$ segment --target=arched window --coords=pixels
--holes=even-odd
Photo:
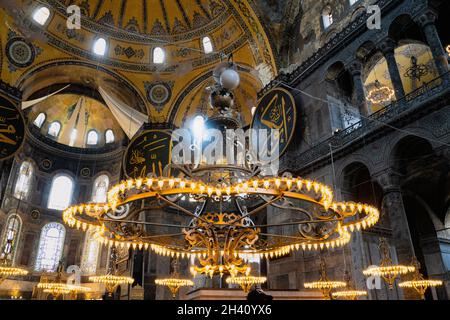
[[[163,49],[159,47],[156,47],[153,51],[153,63],[157,64],[161,64],[164,63],[165,59],[165,53]]]
[[[11,214],[8,218],[6,224],[4,232],[2,239],[1,248],[4,249],[0,253],[0,259],[5,259],[9,261],[14,262],[15,253],[20,235],[22,223],[20,216],[16,214]]]
[[[40,7],[34,12],[33,16],[33,20],[39,24],[41,25],[45,25],[50,16],[50,10],[46,7]]]
[[[14,196],[19,199],[23,199],[26,198],[29,192],[31,184],[33,172],[33,168],[31,163],[28,161],[24,161],[21,165],[19,171],[18,177],[15,185],[14,192]]]
[[[213,52],[213,47],[212,42],[210,38],[206,36],[207,37],[204,37],[202,41],[204,52],[207,54]]]
[[[60,210],[64,210],[68,208],[71,203],[74,185],[73,180],[67,175],[59,175],[53,179],[49,197],[48,204],[48,209]]]
[[[100,38],[96,40],[93,47],[93,51],[96,55],[103,56],[106,54],[107,44],[105,39],[104,38]]]
[[[107,193],[109,185],[109,177],[106,175],[101,175],[95,179],[93,189],[92,197],[92,201],[96,203],[106,203],[107,201]]]
[[[44,123],[46,119],[46,115],[44,113],[40,113],[35,119],[33,123],[35,123],[33,124],[39,128],[41,128]]]
[[[56,271],[58,265],[61,258],[64,244],[65,234],[65,229],[63,225],[59,223],[53,222],[45,225],[42,230],[39,243],[39,247],[36,261],[35,270],[38,271],[45,271],[52,272]]]
[[[49,127],[48,132],[49,135],[54,137],[58,137],[59,134],[61,129],[61,124],[59,122],[55,121],[56,122],[52,122]]]
[[[322,20],[324,28],[325,29],[326,29],[331,26],[331,25],[333,22],[333,17],[331,8],[327,6],[327,8],[326,6],[322,12]]]
[[[90,145],[97,145],[98,143],[98,135],[96,131],[95,130],[91,130],[88,132],[87,139],[87,144]]]
[[[94,231],[88,231],[86,234],[85,242],[83,251],[83,255],[81,265],[81,271],[85,274],[95,274],[96,272],[100,247],[99,243],[94,237]]]
[[[70,146],[74,146],[78,135],[78,132],[76,128],[73,128],[70,135],[70,139],[69,144]]]
[[[110,129],[108,129],[105,134],[105,140],[107,144],[110,143],[114,142],[115,140],[114,132]]]

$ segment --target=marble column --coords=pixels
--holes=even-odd
[[[361,62],[357,60],[355,60],[348,66],[348,70],[352,76],[355,93],[355,104],[358,109],[360,113],[363,117],[368,117],[369,113],[368,107],[365,94],[363,81],[362,80],[362,72],[363,66]]]
[[[375,175],[383,189],[383,197],[382,201],[381,216],[385,215],[389,218],[392,234],[391,245],[395,246],[398,262],[399,264],[406,265],[412,264],[411,263],[412,258],[415,254],[407,217],[403,202],[402,194],[400,184],[400,175],[399,175],[391,170],[387,170],[379,174]],[[403,293],[405,299],[419,299],[418,295],[410,290],[404,290]]]
[[[392,38],[387,37],[379,43],[378,47],[384,56],[386,60],[393,88],[394,88],[396,100],[398,101],[405,96],[405,92],[403,86],[398,66],[395,57],[395,53],[396,43]]]
[[[437,14],[430,10],[416,18],[416,22],[420,25],[425,36],[433,56],[437,70],[440,76],[446,74],[445,80],[448,81],[449,80],[448,71],[448,55],[444,49],[439,37],[435,24],[437,18]]]

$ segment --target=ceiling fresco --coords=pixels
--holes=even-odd
[[[243,81],[235,95],[242,109],[246,110],[243,116],[248,124],[251,117],[249,111],[256,102],[256,93],[277,74],[277,68],[271,46],[263,27],[248,1],[240,0],[147,0],[140,1],[80,0],[61,1],[51,0],[43,1],[15,0],[16,6],[4,6],[0,11],[4,21],[0,26],[2,80],[24,91],[24,99],[43,88],[62,83],[78,83],[94,89],[107,82],[112,90],[131,106],[148,115],[151,122],[181,125],[181,121],[205,107],[199,101],[209,80],[205,75],[210,74],[217,64],[232,52],[234,62],[241,66],[240,73]],[[66,6],[77,3],[82,9],[82,29],[69,31],[66,26]],[[44,26],[39,26],[30,19],[35,9],[43,5],[51,9],[51,16]],[[107,52],[103,58],[92,53],[93,42],[101,36],[107,40]],[[163,47],[167,59],[163,65],[152,64],[152,51],[157,46]],[[202,40],[204,36],[210,37],[215,51],[208,54],[203,53]],[[197,97],[193,101],[191,94],[198,91]]]

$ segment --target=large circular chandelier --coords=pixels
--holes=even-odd
[[[69,226],[84,230],[93,229],[97,240],[105,245],[154,251],[158,255],[184,259],[193,259],[192,274],[244,276],[249,276],[251,269],[248,260],[254,258],[270,258],[284,256],[295,250],[314,250],[331,249],[345,245],[350,241],[352,232],[370,227],[379,220],[379,212],[375,207],[360,203],[335,201],[331,187],[314,180],[296,177],[288,173],[279,176],[275,174],[268,175],[263,169],[264,163],[251,162],[246,158],[239,166],[224,159],[213,164],[202,162],[194,164],[167,164],[161,176],[153,174],[138,178],[123,180],[108,191],[107,204],[78,204],[63,211],[63,221]],[[211,103],[215,113],[208,119],[208,124],[224,133],[227,129],[238,129],[244,126],[236,120],[237,114],[230,90],[238,86],[239,78],[234,63],[220,64],[214,73],[217,84],[212,88]],[[261,217],[269,208],[291,213],[288,221],[281,223],[266,222]],[[283,114],[280,105],[275,112],[268,112],[271,117]]]

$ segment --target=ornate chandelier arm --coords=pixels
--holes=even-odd
[[[265,225],[257,225],[246,227],[244,228],[261,228],[270,227],[283,226],[292,225],[311,224],[317,223],[332,222],[338,222],[342,220],[340,219],[331,219],[329,220],[324,221],[322,220],[316,220],[306,221],[290,222],[284,223]]]
[[[147,225],[154,226],[167,227],[184,229],[185,228],[191,228],[190,226],[180,225],[169,224],[159,223],[148,222],[142,221],[124,220],[116,221],[118,220],[109,219],[105,219],[105,218],[100,221],[113,222],[129,223],[136,224]]]
[[[158,194],[156,194],[157,198],[165,202],[179,210],[184,213],[190,216],[195,219],[198,219],[207,224],[209,224],[209,222],[201,217],[202,216],[197,216],[191,212],[169,200],[162,196]]]
[[[141,238],[143,239],[147,239],[156,238],[167,237],[184,236],[184,233],[174,233],[176,234],[171,234],[157,235],[145,236]]]
[[[255,214],[279,200],[284,196],[280,195],[269,201],[267,202],[263,205],[240,217],[233,220],[226,225],[232,225],[239,221],[240,221],[250,216]]]

